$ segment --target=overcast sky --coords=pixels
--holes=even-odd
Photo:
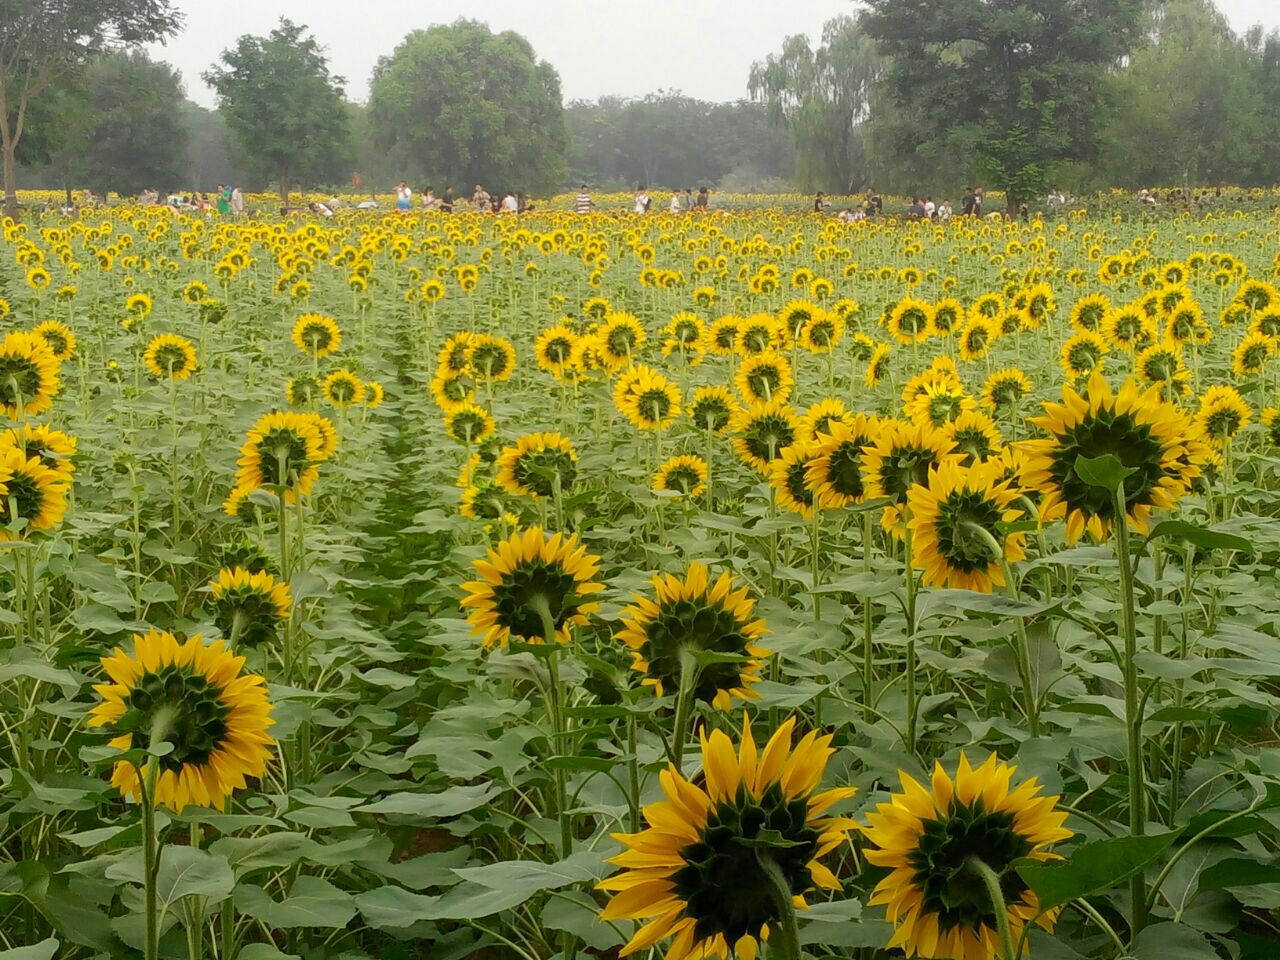
[[[328,51],[333,71],[347,80],[347,96],[358,101],[367,98],[369,76],[378,56],[389,54],[408,32],[462,16],[487,22],[495,32],[512,29],[527,37],[539,57],[553,63],[561,76],[565,100],[590,99],[609,94],[640,95],[660,89],[677,89],[697,98],[722,101],[745,97],[749,65],[777,49],[786,34],[805,33],[817,38],[826,19],[855,9],[851,0],[543,0],[197,0],[175,0],[186,15],[185,32],[154,52],[182,70],[191,99],[211,107],[213,96],[199,76],[240,34],[266,34],[282,15],[309,26]],[[1280,27],[1280,0],[1217,0],[1237,31],[1259,22],[1268,27]]]

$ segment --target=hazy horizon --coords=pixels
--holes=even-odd
[[[282,16],[307,25],[329,54],[331,69],[346,80],[346,97],[361,102],[367,98],[369,77],[379,57],[390,54],[409,32],[464,17],[485,22],[496,32],[513,30],[527,37],[538,57],[551,63],[560,74],[565,102],[611,95],[641,96],[664,88],[704,100],[729,101],[747,97],[747,76],[752,63],[779,49],[784,37],[801,32],[816,41],[826,20],[858,9],[852,0],[805,0],[792,6],[751,0],[646,0],[642,3],[618,3],[604,16],[599,5],[582,0],[470,0],[466,4],[443,0],[430,4],[431,16],[420,14],[422,5],[405,0],[370,0],[359,7],[363,15],[352,17],[352,5],[331,0],[233,0],[217,4],[204,0],[175,0],[187,18],[183,32],[165,45],[151,45],[152,54],[173,64],[182,72],[188,98],[206,107],[214,105],[214,94],[199,77],[241,34],[267,34]],[[1258,22],[1267,28],[1280,27],[1280,4],[1272,0],[1218,0],[1218,6],[1238,33]]]

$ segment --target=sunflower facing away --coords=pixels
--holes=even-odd
[[[623,869],[598,885],[614,895],[601,914],[601,920],[638,919],[644,923],[622,950],[623,957],[643,950],[670,936],[666,960],[709,958],[755,960],[767,928],[781,920],[777,890],[781,881],[797,906],[811,889],[840,890],[839,880],[819,860],[844,843],[855,824],[848,818],[825,815],[834,805],[854,795],[854,788],[842,787],[819,792],[817,788],[832,754],[831,737],[808,732],[792,747],[795,718],[783,723],[760,751],[745,720],[739,749],[722,730],[702,737],[703,782],[695,785],[673,766],[659,774],[664,799],[644,808],[647,830],[613,836],[627,848],[609,861]]]
[[[780,506],[807,519],[812,518],[815,497],[807,482],[808,468],[817,457],[818,444],[805,439],[799,439],[784,450],[781,456],[770,464],[769,475],[770,482],[774,489],[777,501]]]
[[[292,336],[293,344],[302,352],[321,359],[336,352],[341,348],[341,334],[340,329],[334,319],[325,315],[314,313],[302,314],[295,323]]]
[[[1106,540],[1117,515],[1112,493],[1081,480],[1075,469],[1077,460],[1111,454],[1134,471],[1124,481],[1127,521],[1140,533],[1146,533],[1146,522],[1153,509],[1171,509],[1199,475],[1209,449],[1199,429],[1182,409],[1161,399],[1158,386],[1142,390],[1130,378],[1116,394],[1100,374],[1094,374],[1084,395],[1064,384],[1062,403],[1045,403],[1045,416],[1028,419],[1049,436],[1025,443],[1027,457],[1024,484],[1043,493],[1040,511],[1042,523],[1065,517],[1067,538],[1075,542],[1086,530],[1097,540]]]
[[[913,423],[897,420],[883,421],[877,435],[864,450],[863,470],[868,494],[871,498],[889,498],[893,503],[886,507],[882,519],[882,526],[897,536],[902,536],[902,509],[908,504],[908,493],[914,485],[927,483],[930,470],[955,453],[954,442],[946,432],[927,423]]]
[[[776,399],[767,403],[760,403],[738,411],[731,420],[731,427],[735,435],[732,444],[741,459],[763,474],[767,472],[771,462],[781,456],[783,450],[794,442],[800,430],[800,421],[793,408],[782,401]]]
[[[8,430],[0,439],[0,447],[18,447],[29,457],[39,458],[42,463],[69,483],[75,472],[74,458],[77,451],[77,441],[75,437],[44,424],[35,425],[25,424],[20,427]]]
[[[0,411],[13,420],[38,415],[48,409],[59,390],[58,372],[59,362],[43,337],[33,333],[16,331],[8,333],[0,343]]]
[[[206,646],[198,634],[181,643],[170,633],[154,631],[135,637],[132,655],[118,647],[101,661],[111,682],[94,686],[102,701],[90,711],[89,726],[106,728],[113,737],[110,746],[131,750],[135,734],[143,742],[149,737],[157,714],[167,708],[171,715],[164,738],[174,749],[156,761],[160,765],[153,802],[178,812],[191,803],[222,810],[233,791],[246,786],[248,778],[262,778],[275,741],[266,732],[273,722],[264,679],[258,675],[242,674],[244,658],[228,652],[220,640]],[[121,762],[115,765],[111,783],[124,794],[140,800],[147,769],[144,765],[141,778],[134,764]]]
[[[1235,388],[1227,385],[1218,385],[1208,389],[1202,398],[1196,418],[1208,439],[1219,447],[1252,421],[1252,409]]]
[[[45,340],[58,362],[64,362],[72,358],[75,353],[77,342],[75,335],[67,325],[55,320],[49,320],[39,324],[31,331]]]
[[[159,379],[169,379],[180,381],[188,379],[196,368],[197,360],[195,346],[187,339],[170,332],[153,337],[149,343],[144,354],[144,361],[151,375]]]
[[[571,441],[559,433],[535,433],[520,437],[514,445],[503,448],[495,464],[497,483],[514,496],[553,497],[557,479],[562,492],[568,491],[576,479],[578,454]]]
[[[328,374],[322,382],[321,389],[326,401],[335,407],[340,408],[362,404],[365,394],[365,386],[362,380],[349,370],[341,369]]]
[[[1019,518],[1023,511],[1010,505],[1018,498],[1018,491],[1000,480],[1001,465],[991,460],[965,468],[950,458],[930,472],[927,485],[915,485],[908,494],[914,568],[924,571],[922,577],[925,586],[954,588],[985,592],[1006,584],[1001,559],[1011,563],[1024,559],[1025,533],[1005,533],[1001,526]]]
[[[467,595],[460,601],[475,634],[481,636],[484,648],[506,647],[512,639],[527,643],[545,642],[544,613],[549,617],[557,642],[568,643],[572,626],[583,626],[600,605],[589,598],[605,588],[593,580],[598,570],[599,558],[588,554],[575,535],[566,538],[563,532],[547,537],[539,526],[516,533],[489,551],[487,558],[473,561],[478,579],[461,585]]]
[[[865,851],[867,862],[892,871],[876,887],[868,903],[883,906],[895,932],[887,947],[901,949],[906,956],[947,960],[990,960],[1001,955],[995,912],[986,886],[971,864],[977,858],[998,877],[1014,942],[1018,943],[1027,924],[1033,921],[1050,933],[1060,911],[1040,912],[1036,896],[1019,877],[1013,863],[1022,858],[1044,861],[1057,858],[1047,848],[1074,835],[1064,824],[1068,814],[1056,810],[1057,797],[1040,795],[1041,787],[1034,777],[1011,789],[1016,767],[1000,763],[994,754],[976,770],[962,753],[954,780],[937,763],[928,788],[900,771],[901,790],[867,816],[866,840],[877,848]]]
[[[702,457],[691,455],[680,455],[669,459],[659,467],[654,479],[654,490],[668,491],[684,497],[696,498],[706,490],[708,471],[707,463]]]
[[[828,433],[818,435],[813,458],[808,462],[805,480],[820,508],[840,508],[861,502],[865,498],[866,490],[863,478],[863,465],[864,449],[880,431],[879,418],[860,413],[853,417],[851,423],[833,422]]]
[[[271,573],[262,570],[252,571],[238,566],[232,569],[221,569],[209,586],[214,602],[215,622],[233,650],[240,644],[252,647],[274,639],[279,625],[291,615],[292,597],[288,584],[277,580]]]
[[[33,531],[48,532],[62,522],[67,508],[66,494],[70,483],[69,473],[64,469],[53,469],[34,453],[29,454],[16,445],[0,445],[0,540],[14,540],[13,523],[24,524],[20,537]]]
[[[289,487],[288,496],[308,493],[318,475],[317,463],[324,459],[325,439],[313,418],[303,414],[277,411],[264,416],[249,431],[237,462],[237,486],[252,490],[266,486]]]

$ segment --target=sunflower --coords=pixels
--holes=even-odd
[[[520,437],[515,444],[503,448],[495,463],[496,479],[500,486],[514,496],[553,497],[557,481],[561,492],[569,490],[576,478],[578,454],[571,441],[559,433],[534,433]]]
[[[478,336],[468,331],[459,331],[446,339],[439,352],[437,360],[437,372],[450,373],[471,372],[471,349]]]
[[[673,765],[659,776],[665,799],[644,808],[648,828],[636,834],[614,835],[627,849],[609,861],[625,869],[598,884],[614,896],[601,913],[602,920],[634,918],[645,922],[621,951],[623,957],[646,949],[665,937],[673,938],[665,960],[698,960],[704,958],[755,960],[767,928],[780,922],[779,885],[800,905],[810,889],[840,890],[839,880],[819,860],[845,842],[855,823],[847,818],[823,816],[836,804],[854,795],[854,788],[843,787],[817,792],[832,753],[831,736],[811,731],[792,746],[796,722],[793,717],[782,724],[759,753],[745,719],[739,750],[722,730],[701,734],[703,785],[693,784]]]
[[[365,395],[365,386],[362,380],[349,370],[341,369],[327,375],[322,382],[321,390],[326,402],[339,409],[363,403]]]
[[[834,312],[822,311],[812,316],[801,328],[798,339],[800,344],[809,352],[815,354],[828,353],[838,345],[844,336],[846,324],[844,317]]]
[[[503,337],[481,334],[472,337],[470,353],[470,368],[476,379],[486,379],[494,381],[505,381],[510,377],[516,366],[516,352],[510,341]]]
[[[371,410],[380,406],[383,402],[385,398],[385,389],[379,381],[370,380],[365,382],[366,390],[366,395],[365,404],[366,408]]]
[[[49,532],[62,522],[67,508],[66,492],[70,484],[70,473],[65,467],[49,467],[38,453],[32,454],[17,445],[6,443],[0,446],[0,540],[7,541],[16,538],[12,525],[22,524],[20,536],[30,531]]]
[[[776,399],[766,403],[761,403],[739,410],[731,420],[731,429],[736,435],[731,443],[742,460],[763,474],[767,473],[771,462],[779,457],[784,449],[794,442],[800,430],[800,422],[793,408],[782,401]]]
[[[197,365],[195,346],[186,338],[170,333],[164,333],[152,338],[144,352],[144,361],[150,373],[157,378],[181,381],[189,378]]]
[[[1232,355],[1232,370],[1237,377],[1246,378],[1260,375],[1269,361],[1275,356],[1277,348],[1276,340],[1261,333],[1251,332],[1246,335],[1234,349]]]
[[[614,401],[617,408],[636,428],[644,430],[666,430],[680,414],[680,393],[677,386],[656,370],[644,364],[636,364],[626,370],[615,384]]]
[[[927,484],[913,486],[908,493],[913,567],[922,571],[923,583],[930,587],[949,587],[987,593],[1006,582],[1001,561],[1012,563],[1025,558],[1024,533],[1004,533],[1001,527],[1020,518],[1022,511],[1010,505],[1018,498],[1018,490],[999,480],[1000,464],[986,461],[966,468],[954,459],[947,459],[930,471]]]
[[[1003,440],[999,429],[992,418],[978,410],[968,410],[945,425],[944,429],[954,443],[956,452],[963,457],[966,464],[970,464],[997,456],[1002,448]]]
[[[660,466],[654,477],[653,484],[655,490],[672,492],[681,497],[697,498],[706,490],[708,474],[708,465],[702,457],[691,455],[681,455],[670,458]]]
[[[1101,332],[1103,322],[1111,308],[1110,299],[1103,293],[1088,295],[1079,299],[1073,306],[1069,318],[1070,325],[1079,332]]]
[[[1067,379],[1074,380],[1102,370],[1108,348],[1106,341],[1100,334],[1088,329],[1078,332],[1063,343],[1059,356],[1059,363]]]
[[[886,343],[877,343],[871,356],[867,363],[864,379],[865,386],[870,389],[875,388],[887,373],[888,361],[892,348]]]
[[[1217,446],[1221,446],[1252,421],[1252,409],[1235,388],[1227,385],[1220,385],[1209,388],[1201,399],[1200,406],[1196,418],[1208,439]]]
[[[74,457],[77,451],[77,438],[43,424],[37,425],[25,424],[7,431],[0,438],[0,448],[17,447],[28,457],[36,457],[47,467],[69,483],[75,471]]]
[[[689,407],[689,414],[691,419],[699,429],[721,433],[727,429],[734,415],[741,409],[733,395],[725,386],[705,386],[696,389]]]
[[[844,422],[847,426],[853,423],[854,417],[847,409],[843,401],[834,397],[827,397],[809,407],[802,418],[800,435],[802,439],[812,440],[818,438],[820,434],[830,434],[834,422]]]
[[[1248,328],[1250,332],[1258,332],[1273,338],[1280,338],[1280,306],[1273,306],[1257,312],[1250,323]]]
[[[39,324],[31,331],[44,339],[55,358],[59,363],[67,361],[74,356],[77,343],[75,335],[67,325],[58,321],[50,320]]]
[[[546,329],[538,337],[535,343],[535,357],[539,368],[560,379],[568,371],[572,369],[572,359],[577,336],[568,326],[558,325]]]
[[[487,558],[473,561],[478,579],[461,585],[466,594],[459,605],[465,609],[474,634],[481,636],[484,648],[507,647],[511,639],[527,643],[543,643],[550,631],[560,643],[569,643],[571,627],[587,625],[588,615],[597,611],[600,605],[588,599],[605,588],[592,580],[598,571],[599,558],[588,554],[575,535],[566,538],[563,532],[547,537],[539,526],[516,533],[488,552]]]
[[[954,455],[954,441],[942,430],[928,423],[888,420],[882,422],[877,436],[864,448],[863,469],[864,480],[869,498],[887,498],[893,503],[884,510],[882,526],[895,535],[902,535],[902,509],[908,504],[908,493],[913,486],[927,483],[930,470]]]
[[[815,303],[803,300],[792,300],[779,310],[777,315],[778,327],[782,333],[788,346],[800,337],[802,329],[815,318],[822,315],[826,312]]]
[[[1157,385],[1168,390],[1170,395],[1179,394],[1185,390],[1189,372],[1184,362],[1182,346],[1174,341],[1165,340],[1151,345],[1142,350],[1135,359],[1134,368],[1139,380]]]
[[[182,290],[182,299],[187,303],[193,304],[198,303],[204,299],[208,294],[208,286],[203,281],[197,280],[193,280],[185,285]]]
[[[933,320],[933,307],[925,301],[907,296],[893,306],[887,317],[887,327],[891,334],[899,343],[908,345],[925,342],[934,331]]]
[[[467,403],[450,412],[445,419],[445,430],[453,440],[468,445],[480,442],[493,434],[496,426],[493,417],[483,408],[472,403]]]
[[[975,409],[976,405],[973,399],[969,397],[962,387],[948,378],[930,377],[922,385],[920,390],[904,408],[904,413],[908,418],[929,423],[936,427],[941,427],[964,413]]]
[[[768,476],[775,493],[777,503],[787,510],[807,519],[812,518],[815,498],[806,481],[809,466],[817,456],[817,444],[804,439],[800,439],[783,450],[781,456],[771,463]]]
[[[325,440],[313,418],[303,414],[277,411],[264,416],[250,429],[237,462],[237,487],[251,491],[264,486],[289,487],[289,496],[308,493],[318,476],[318,463],[324,459]]]
[[[36,266],[29,269],[26,274],[26,282],[34,291],[42,291],[48,288],[52,281],[51,276],[47,270],[40,266]]]
[[[805,482],[820,508],[840,508],[861,502],[866,496],[863,474],[863,461],[865,448],[879,432],[881,424],[878,418],[859,413],[848,422],[836,421],[831,423],[829,432],[818,436],[806,468]]]
[[[719,318],[713,322],[707,336],[709,349],[712,354],[720,356],[729,356],[735,352],[735,345],[742,320],[738,316],[728,315]]]
[[[332,317],[316,313],[309,313],[299,316],[293,328],[292,339],[298,350],[317,358],[328,356],[338,351],[341,346],[341,333],[338,325]]]
[[[755,314],[744,319],[739,323],[735,347],[736,352],[744,357],[782,347],[785,343],[784,329],[775,317],[769,314]]]
[[[94,685],[102,701],[90,710],[89,726],[106,728],[113,736],[110,745],[124,751],[133,748],[135,734],[142,740],[151,736],[158,716],[167,712],[169,719],[162,736],[173,748],[164,756],[148,760],[141,772],[131,762],[116,763],[111,782],[122,793],[140,801],[151,763],[159,763],[152,803],[180,812],[190,803],[221,809],[235,789],[246,787],[248,778],[262,778],[275,743],[267,731],[273,722],[265,682],[261,676],[242,673],[245,658],[231,654],[220,640],[206,646],[198,634],[181,643],[171,634],[154,630],[135,636],[132,656],[119,647],[101,661],[111,683]]]
[[[60,388],[58,377],[59,364],[45,339],[33,333],[17,331],[6,334],[0,345],[0,409],[11,419],[17,420],[42,413],[50,407]]]
[[[1133,352],[1154,337],[1154,327],[1138,306],[1130,304],[1112,309],[1104,317],[1101,331],[1112,346],[1124,352]]]
[[[1005,311],[1005,303],[1004,298],[1000,293],[988,292],[978,296],[970,306],[968,313],[970,320],[977,317],[988,319],[998,319]]]
[[[998,411],[1012,407],[1032,391],[1032,383],[1019,368],[1007,368],[993,372],[985,382],[982,392],[981,405],[992,411]]]
[[[1062,404],[1044,403],[1045,415],[1028,420],[1049,435],[1023,445],[1028,457],[1023,480],[1027,487],[1041,491],[1040,519],[1042,523],[1065,517],[1067,538],[1074,543],[1086,530],[1097,540],[1106,540],[1116,517],[1115,497],[1111,492],[1088,484],[1076,472],[1077,459],[1113,455],[1133,472],[1123,481],[1127,520],[1140,533],[1146,533],[1148,519],[1153,509],[1172,509],[1200,473],[1208,447],[1190,418],[1181,409],[1161,399],[1158,386],[1142,391],[1131,378],[1116,395],[1101,374],[1093,374],[1084,395],[1064,384]]]
[[[214,601],[214,621],[232,649],[238,644],[253,647],[274,639],[279,625],[291,615],[292,597],[288,584],[277,580],[272,574],[263,570],[251,571],[238,566],[230,569],[223,568],[208,586]]]
[[[791,365],[785,356],[772,350],[746,356],[739,367],[735,380],[737,388],[747,404],[761,403],[776,399],[787,401],[795,384]]]
[[[970,863],[976,858],[997,877],[1007,906],[1007,920],[1015,943],[1020,942],[1027,923],[1034,922],[1051,933],[1059,912],[1055,909],[1041,913],[1037,898],[1019,877],[1015,863],[1024,858],[1043,861],[1057,858],[1047,848],[1074,835],[1064,827],[1067,814],[1056,809],[1057,797],[1040,796],[1041,787],[1034,777],[1010,789],[1017,767],[1000,763],[994,754],[975,771],[962,753],[954,781],[938,763],[927,788],[900,771],[901,790],[867,816],[866,839],[876,848],[865,851],[868,863],[891,871],[876,887],[868,903],[883,906],[895,932],[887,947],[901,949],[906,956],[958,960],[989,960],[1000,955],[996,916],[986,885]]]
[[[612,370],[628,365],[647,341],[647,335],[641,321],[631,314],[623,312],[614,312],[609,314],[598,332],[601,358],[608,369]]]

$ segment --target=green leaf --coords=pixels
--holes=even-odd
[[[54,938],[48,938],[36,944],[28,946],[14,948],[0,951],[0,960],[52,960],[59,948],[59,941]]]
[[[1147,543],[1160,537],[1188,543],[1207,549],[1223,549],[1253,554],[1253,544],[1243,537],[1217,531],[1191,522],[1180,520],[1167,520],[1159,523],[1151,530],[1146,539]]]
[[[504,791],[501,784],[490,782],[481,784],[453,786],[439,793],[423,793],[403,792],[391,794],[378,801],[355,808],[357,813],[392,814],[431,818],[449,818],[468,812],[488,803]]]
[[[1218,960],[1219,954],[1207,943],[1202,935],[1189,926],[1171,922],[1161,922],[1144,928],[1133,941],[1130,948],[1130,954],[1133,960]]]
[[[542,914],[542,925],[549,929],[568,932],[576,936],[594,951],[608,951],[624,944],[627,938],[618,930],[617,925],[599,919],[599,905],[588,893],[571,890],[556,893],[550,896]]]
[[[741,845],[761,849],[787,849],[805,845],[801,842],[789,840],[778,831],[770,829],[761,829],[754,838],[740,837],[736,842]]]
[[[1233,888],[1258,884],[1280,883],[1280,864],[1264,863],[1245,858],[1233,858],[1224,860],[1205,869],[1199,876],[1198,892],[1203,892]]]
[[[1015,863],[1018,873],[1038,897],[1042,912],[1066,904],[1073,900],[1116,885],[1157,860],[1181,834],[1177,831],[1152,836],[1110,838],[1084,844],[1072,851],[1066,861],[1053,863],[1025,860]]]
[[[264,943],[257,943],[243,946],[237,954],[238,960],[297,960],[298,954],[287,954],[282,952],[272,944]]]
[[[218,854],[188,846],[167,845],[163,848],[156,880],[157,897],[166,906],[185,896],[196,895],[219,901],[230,895],[235,885],[235,878],[227,858]],[[139,848],[107,867],[103,874],[109,879],[141,885],[143,881],[143,851]]]
[[[926,606],[919,619],[940,615],[951,615],[956,610],[978,613],[995,617],[1035,617],[1059,610],[1062,604],[1060,599],[1047,602],[1033,602],[1016,600],[1003,594],[990,594],[954,589],[938,589],[925,592],[922,598]]]
[[[368,926],[378,930],[403,930],[431,917],[439,897],[415,894],[396,886],[385,886],[358,894],[354,898],[355,904]]]
[[[1078,456],[1074,465],[1074,472],[1085,483],[1114,493],[1127,478],[1136,471],[1132,468],[1127,468],[1115,455],[1107,453],[1095,458]]]
[[[352,896],[323,878],[303,874],[295,880],[286,898],[278,903],[260,887],[243,883],[235,892],[234,905],[241,912],[273,929],[288,929],[301,927],[344,928],[357,911]]]

